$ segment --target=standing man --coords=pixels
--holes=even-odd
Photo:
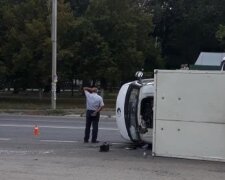
[[[86,98],[86,125],[85,130],[84,143],[88,143],[90,135],[90,128],[92,124],[92,138],[91,142],[94,143],[98,143],[99,141],[97,140],[98,130],[98,125],[100,116],[100,112],[102,109],[104,105],[104,103],[102,97],[97,94],[98,89],[95,87],[91,88],[89,87],[85,87],[83,88]]]

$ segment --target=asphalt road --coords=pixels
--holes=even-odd
[[[23,142],[34,141],[33,129],[36,124],[39,128],[40,134],[36,141],[62,142],[83,142],[83,138],[85,122],[84,118],[73,116],[66,117],[62,116],[32,116],[6,115],[2,115],[0,118],[0,136],[3,140],[5,139],[11,141]],[[118,142],[124,142],[120,135],[118,130],[116,126],[115,119],[105,118],[101,118],[99,125],[99,140],[103,141]]]
[[[114,119],[108,118],[102,118],[100,123],[99,134],[99,140],[102,142],[106,141],[111,142],[110,151],[105,153],[99,152],[99,144],[83,144],[84,123],[84,118],[76,117],[59,117],[7,115],[0,115],[0,180],[65,180],[87,180],[101,180],[105,179],[114,180],[169,180],[176,180],[180,179],[185,180],[220,180],[225,179],[225,163],[220,162],[202,161],[171,158],[151,157],[151,150],[146,150],[147,156],[142,156],[145,151],[142,147],[134,149],[127,149],[130,145],[121,138]],[[39,127],[40,135],[36,137],[33,134],[33,129],[35,124]]]

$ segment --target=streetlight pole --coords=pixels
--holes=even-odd
[[[56,96],[57,78],[56,70],[57,68],[57,35],[57,0],[52,0],[52,27],[51,31],[52,45],[52,84],[51,93],[52,93],[51,97],[51,101],[52,109],[55,110],[56,108]]]

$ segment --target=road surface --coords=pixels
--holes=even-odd
[[[107,141],[111,143],[110,152],[99,152],[99,144],[83,144],[84,122],[84,118],[76,117],[60,117],[7,115],[2,114],[0,117],[0,180],[76,180],[101,180],[105,179],[114,180],[182,180],[225,180],[225,163],[219,162],[204,161],[170,158],[152,157],[150,149],[146,151],[147,155],[143,156],[144,148],[129,149],[130,145],[121,138],[114,119],[108,118],[102,118],[100,123],[99,134],[99,140],[103,142]],[[39,127],[40,135],[36,137],[33,134],[33,129],[35,124]]]

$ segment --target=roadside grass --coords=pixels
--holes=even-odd
[[[49,94],[44,94],[42,98],[40,98],[37,92],[35,93],[17,94],[7,93],[0,93],[0,110],[11,110],[9,109],[19,110],[23,109],[24,110],[42,110],[51,111],[52,114],[51,105],[51,95]],[[60,111],[67,109],[67,110],[72,109],[85,109],[85,99],[84,95],[77,93],[72,97],[70,93],[61,93],[57,96],[56,105],[57,109],[54,113],[63,113]],[[105,110],[109,109],[113,109],[114,111],[116,100],[116,94],[109,94],[105,93],[104,96]]]

